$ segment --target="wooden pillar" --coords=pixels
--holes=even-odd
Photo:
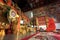
[[[38,18],[36,16],[36,22],[37,26],[39,26],[38,22]]]

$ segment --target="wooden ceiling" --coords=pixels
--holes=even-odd
[[[60,0],[11,0],[13,1],[18,4],[18,5],[21,9],[24,13],[25,12],[36,8],[40,8],[38,7],[49,5],[49,4],[54,3]]]

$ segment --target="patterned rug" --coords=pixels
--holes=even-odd
[[[28,37],[24,38],[24,40],[60,40],[60,34],[55,33],[51,32],[40,32],[40,33],[32,35],[31,37],[31,35]]]

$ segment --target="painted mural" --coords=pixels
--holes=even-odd
[[[52,17],[56,23],[60,23],[60,3],[54,3],[56,4],[52,4],[42,7],[41,7],[37,9],[33,10],[36,15],[36,13],[40,16],[45,14],[48,15],[50,17]]]
[[[60,2],[59,4],[55,4],[49,5],[45,8],[48,10],[46,10],[48,15],[50,16],[48,17],[53,17],[55,22],[60,23]]]

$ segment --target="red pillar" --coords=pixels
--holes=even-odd
[[[20,16],[18,19],[18,23],[17,26],[19,30],[20,28]]]

